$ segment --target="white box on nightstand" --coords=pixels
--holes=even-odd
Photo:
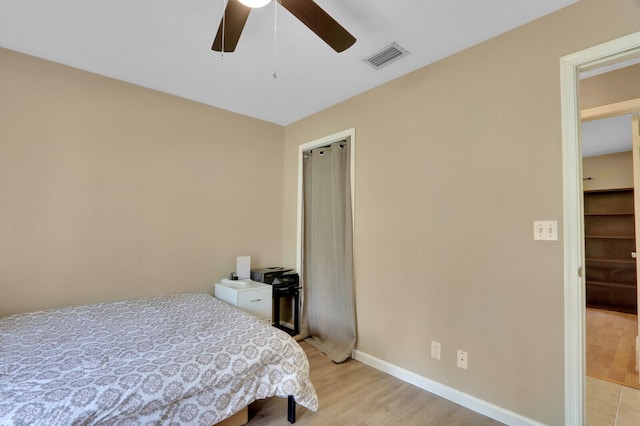
[[[215,283],[215,292],[214,294],[216,298],[245,311],[272,325],[272,289],[271,285],[257,282],[246,279],[237,281],[225,280],[221,282]]]

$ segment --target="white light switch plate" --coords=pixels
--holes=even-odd
[[[558,221],[534,221],[533,231],[534,235],[534,240],[558,241]]]

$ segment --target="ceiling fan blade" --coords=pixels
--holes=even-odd
[[[242,4],[237,0],[228,0],[224,16],[220,23],[212,48],[215,51],[234,52],[250,12],[250,8]],[[223,27],[224,29],[224,39],[223,36]]]
[[[323,40],[337,52],[341,52],[345,50],[355,43],[356,39],[318,5],[312,0],[278,0],[280,4]]]

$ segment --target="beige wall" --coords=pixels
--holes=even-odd
[[[631,188],[634,186],[633,177],[633,170],[632,151],[583,158],[583,177],[592,179],[584,180],[583,184],[584,190],[593,190],[623,188]]]
[[[532,220],[558,220],[562,236],[562,167],[559,57],[640,30],[640,4],[635,0],[582,0],[574,5],[346,101],[285,128],[284,258],[287,265],[295,265],[297,145],[352,127],[356,127],[355,264],[359,350],[545,424],[560,425],[564,423],[563,242],[539,242],[532,239]],[[455,355],[457,348],[469,351],[469,371],[456,368]],[[442,358],[439,362],[429,357],[430,340],[442,342]]]
[[[584,79],[580,81],[580,103],[581,109],[586,109],[633,99],[640,98],[640,63],[632,66],[627,67]]]
[[[268,266],[281,263],[282,227],[282,166],[284,131],[281,127],[12,52],[0,48],[0,254],[0,316],[16,312],[66,305],[176,292],[211,292],[214,281],[234,271],[236,255],[251,255],[254,266]]]

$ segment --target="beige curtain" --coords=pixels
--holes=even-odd
[[[355,345],[356,335],[354,286],[353,281],[353,243],[350,168],[350,152],[348,141],[340,141],[323,148],[317,148],[304,153],[303,164],[303,186],[304,206],[303,299],[302,332],[308,334],[306,341],[324,353],[335,362],[343,362],[350,358]]]

